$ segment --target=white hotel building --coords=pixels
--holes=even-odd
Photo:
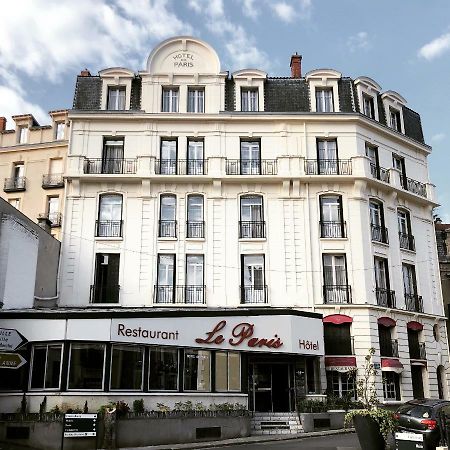
[[[209,403],[239,402],[256,411],[292,411],[298,398],[319,397],[328,391],[341,396],[353,391],[348,369],[362,364],[369,348],[374,346],[379,396],[388,405],[418,397],[448,397],[449,358],[432,213],[437,198],[429,178],[427,160],[432,148],[425,144],[419,115],[407,107],[405,98],[393,91],[385,91],[370,77],[348,78],[336,70],[320,69],[301,74],[301,55],[291,56],[291,77],[270,77],[262,70],[244,69],[231,74],[221,70],[218,54],[206,43],[188,36],[166,40],[151,52],[146,69],[138,73],[124,68],[104,69],[96,77],[84,70],[77,80],[71,119],[58,308],[1,311],[0,326],[18,329],[31,343],[23,352],[32,363],[8,384],[18,391],[0,396],[2,404],[16,405],[25,390],[35,408],[46,394],[50,406],[64,401],[80,405],[105,403],[109,398],[126,401],[143,397],[148,410],[182,401]]]

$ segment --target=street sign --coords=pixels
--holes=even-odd
[[[21,334],[17,330],[13,329],[0,328],[0,351],[14,351],[21,346],[27,342],[28,342],[26,338]]]
[[[97,414],[65,414],[64,419],[64,437],[95,437],[97,434],[96,427],[97,429]]]
[[[22,355],[15,353],[0,353],[0,369],[17,369],[21,367],[27,362],[22,356]]]

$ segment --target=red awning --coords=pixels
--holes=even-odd
[[[395,327],[396,325],[396,321],[388,317],[380,317],[378,320],[378,324],[383,326],[386,327]]]
[[[325,366],[326,370],[331,371],[347,372],[352,369],[356,367],[356,358],[354,357],[330,356],[328,358],[326,355],[325,360]]]
[[[381,370],[384,371],[390,371],[398,373],[402,372],[404,368],[403,364],[397,359],[385,358],[381,358]]]
[[[415,321],[411,321],[407,323],[407,328],[415,331],[419,331],[423,330],[423,325],[420,323]]]
[[[335,314],[334,315],[330,315],[323,318],[323,323],[331,323],[336,325],[340,325],[346,323],[352,323],[353,319],[347,315]]]

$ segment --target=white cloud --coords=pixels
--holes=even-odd
[[[431,137],[431,141],[435,142],[439,142],[443,141],[446,137],[446,134],[444,133],[437,133]]]
[[[283,21],[287,23],[291,23],[295,18],[296,14],[296,12],[293,6],[285,2],[280,2],[273,4],[272,7],[277,16]]]
[[[442,35],[421,47],[418,52],[418,56],[426,59],[431,60],[441,55],[450,49],[450,32]]]
[[[254,20],[258,17],[259,13],[259,11],[257,7],[256,6],[256,0],[240,0],[242,3],[242,8],[244,15]]]
[[[356,34],[349,37],[347,41],[347,45],[350,51],[354,52],[358,50],[366,50],[370,48],[369,37],[367,32],[361,31]]]

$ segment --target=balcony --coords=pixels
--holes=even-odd
[[[309,159],[305,161],[305,175],[352,175],[352,167],[351,160],[315,160]]]
[[[395,291],[381,288],[376,288],[376,295],[377,305],[380,306],[388,308],[396,308],[396,302]]]
[[[244,239],[266,238],[265,221],[239,221],[239,238]]]
[[[206,302],[205,298],[206,286],[202,285],[179,285],[175,286],[169,285],[154,285],[154,293],[153,302],[156,304],[205,304]]]
[[[119,303],[119,295],[120,285],[106,285],[106,286],[94,284],[90,286],[90,303],[97,304],[108,303],[106,304],[113,303]]]
[[[424,313],[423,306],[423,297],[415,294],[409,294],[405,293],[405,301],[406,309],[407,311]]]
[[[389,243],[388,234],[388,229],[385,227],[371,224],[371,235],[372,241],[387,244]]]
[[[390,182],[389,170],[385,168],[378,166],[375,164],[371,163],[370,166],[371,173],[372,177],[381,181],[388,183]]]
[[[121,220],[97,220],[96,224],[95,237],[122,237],[123,221]]]
[[[347,238],[346,227],[346,222],[328,221],[319,221],[320,229],[320,238]]]
[[[186,237],[189,238],[195,238],[200,239],[205,237],[205,222],[203,221],[187,221],[186,224]]]
[[[325,304],[348,304],[352,303],[351,294],[351,286],[347,285],[323,285],[323,298]]]
[[[264,304],[268,303],[267,285],[260,285],[258,286],[240,286],[240,294],[241,304]]]
[[[380,356],[383,357],[394,357],[398,358],[399,357],[398,348],[398,340],[387,339],[385,340],[380,340]]]
[[[63,174],[44,174],[42,178],[42,188],[45,189],[60,188],[64,187],[64,183]]]
[[[136,174],[137,168],[137,159],[125,159],[121,158],[101,159],[87,159],[87,157],[84,161],[84,174]]]
[[[399,232],[399,236],[400,248],[412,251],[415,251],[415,243],[414,236],[406,233]]]
[[[238,159],[234,160],[226,159],[226,175],[277,175],[277,160],[256,160]]]
[[[177,236],[177,221],[175,220],[160,220],[159,223],[159,237],[167,238],[176,238]]]
[[[202,159],[183,160],[169,159],[157,159],[155,162],[155,173],[162,175],[207,175],[207,161]]]
[[[48,219],[51,223],[51,227],[60,227],[62,224],[62,214],[58,212],[54,213],[43,213],[39,214],[38,218],[44,218]]]
[[[406,177],[406,183],[404,180],[402,183],[404,189],[417,195],[427,198],[427,193],[426,184],[420,182]]]
[[[26,189],[26,177],[15,177],[11,178],[6,178],[4,182],[4,192],[12,192],[25,191]]]
[[[426,360],[427,358],[426,352],[425,343],[415,342],[417,343],[412,344],[410,343],[409,349],[410,359],[421,360]]]

